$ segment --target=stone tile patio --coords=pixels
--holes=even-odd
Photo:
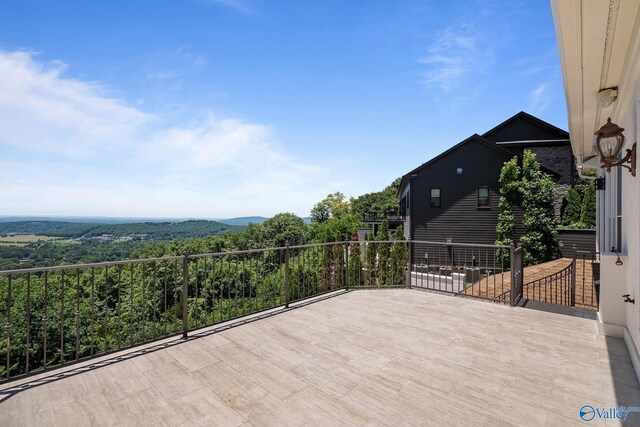
[[[219,425],[223,426],[272,425],[488,425],[585,425],[579,418],[579,409],[586,404],[596,407],[640,406],[640,389],[623,340],[599,336],[595,321],[406,289],[352,291],[231,328],[204,331],[186,342],[176,339],[69,368],[59,378],[56,372],[0,387],[0,422],[1,426],[68,425]],[[640,425],[640,414],[631,414],[625,425]],[[606,425],[597,419],[588,424]]]

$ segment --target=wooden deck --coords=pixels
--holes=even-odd
[[[576,264],[576,308],[591,310],[597,310],[598,304],[596,291],[593,285],[593,274],[591,261],[577,259]],[[510,290],[510,273],[506,273],[488,276],[468,287],[458,295],[465,296],[478,296],[484,298],[493,299]],[[549,276],[562,270],[571,264],[572,258],[563,258],[524,268],[524,285]],[[560,297],[556,295],[557,291],[554,287],[541,285],[525,289],[525,298],[540,301],[549,301],[560,300]]]
[[[623,340],[599,336],[595,321],[406,289],[352,291],[228,329],[206,331],[186,342],[175,339],[128,354],[113,355],[38,378],[7,384],[0,392],[0,426],[154,425],[291,426],[312,425],[461,425],[468,426],[523,425],[559,426],[582,425],[578,412],[585,403],[595,407],[640,406],[640,390]],[[625,425],[640,425],[640,414],[631,414]],[[589,425],[606,425],[596,419]]]

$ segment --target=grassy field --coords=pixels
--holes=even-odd
[[[0,237],[0,246],[23,246],[32,243],[42,241],[61,240],[57,237],[52,237],[40,235],[26,234],[24,235],[16,235],[10,236]]]

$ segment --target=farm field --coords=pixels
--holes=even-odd
[[[60,240],[60,238],[58,237],[30,234],[26,234],[22,235],[0,236],[0,246],[24,246],[31,243],[47,241]]]

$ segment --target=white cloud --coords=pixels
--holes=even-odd
[[[537,86],[529,95],[529,110],[533,113],[540,113],[547,109],[551,105],[553,98],[552,94],[549,88],[548,84],[544,83]]]
[[[492,51],[484,42],[483,38],[473,25],[466,23],[459,23],[458,25],[448,27],[441,31],[437,32],[424,57],[420,58],[419,62],[426,65],[428,69],[424,74],[424,83],[430,87],[434,86],[446,93],[461,85],[466,77],[472,72],[476,72],[482,67],[483,63],[491,59]]]
[[[200,0],[201,2],[209,4],[217,4],[227,6],[235,9],[240,12],[245,13],[251,13],[254,11],[249,7],[248,7],[244,1],[240,0]]]
[[[287,210],[306,216],[314,203],[333,190],[325,168],[294,158],[277,140],[271,127],[205,112],[194,114],[191,123],[176,123],[169,117],[154,116],[114,98],[105,96],[105,88],[99,85],[65,77],[65,67],[59,64],[41,64],[32,53],[21,52],[4,53],[0,51],[0,75],[7,76],[0,83],[0,150],[10,154],[0,159],[0,200],[4,200],[2,214],[40,214],[197,217],[215,217],[256,214],[268,215]]]
[[[0,144],[74,155],[84,155],[97,149],[109,147],[123,143],[144,125],[152,120],[152,116],[129,106],[116,99],[106,96],[104,88],[95,83],[61,77],[67,67],[61,62],[55,61],[45,64],[36,61],[33,53],[21,51],[15,52],[0,52],[0,139]]]

